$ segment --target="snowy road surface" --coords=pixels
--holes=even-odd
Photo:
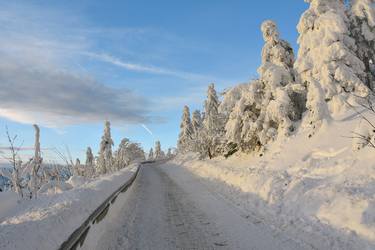
[[[122,206],[111,214],[114,219],[107,224],[104,233],[99,240],[97,249],[138,249],[142,250],[153,249],[165,250],[170,249],[309,249],[305,246],[301,245],[268,227],[258,220],[244,215],[224,199],[209,191],[206,186],[190,174],[179,167],[151,164],[142,166],[136,181],[126,194],[126,199]]]

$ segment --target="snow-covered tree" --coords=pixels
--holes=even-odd
[[[221,125],[220,117],[218,109],[220,104],[219,101],[215,88],[214,84],[213,83],[208,86],[207,94],[207,98],[205,102],[205,114],[204,125],[207,130],[208,130],[210,134],[217,134],[221,129],[220,125]]]
[[[274,139],[279,135],[289,135],[294,129],[293,121],[301,119],[305,104],[304,98],[305,92],[303,87],[299,84],[294,83],[295,75],[293,68],[294,58],[293,51],[289,43],[281,39],[275,23],[269,20],[263,23],[261,28],[265,42],[262,52],[262,64],[258,70],[261,79],[253,81],[250,85],[244,85],[240,92],[235,96],[240,98],[235,104],[229,116],[225,126],[227,145],[227,156],[238,150],[247,151],[252,151],[265,145],[269,140]]]
[[[156,161],[157,160],[162,159],[162,152],[161,145],[160,141],[156,141],[155,144],[155,148],[154,153]]]
[[[213,83],[209,85],[207,92],[207,98],[204,105],[205,109],[205,114],[203,122],[203,126],[202,135],[204,142],[204,149],[201,153],[203,157],[207,157],[211,158],[219,154],[221,150],[223,136],[224,130],[224,123],[223,118],[220,114],[218,109],[220,104],[215,88]]]
[[[202,127],[203,126],[201,114],[199,110],[195,110],[193,113],[192,118],[192,130],[194,135],[198,134]]]
[[[284,85],[290,81],[290,75],[293,75],[294,54],[293,50],[288,42],[284,40],[280,39],[280,35],[276,23],[270,20],[266,20],[261,24],[261,29],[265,43],[262,49],[262,65],[259,70],[262,73],[267,70],[267,68],[271,66],[266,63],[270,63],[281,67],[290,73],[287,75],[281,75],[282,80],[281,85]],[[275,82],[276,86],[272,87],[277,87],[278,82]]]
[[[42,165],[43,160],[41,156],[40,137],[40,130],[38,125],[34,124],[35,134],[34,155],[32,163],[32,173],[30,181],[30,185],[31,195],[32,197],[37,198],[37,192],[40,185],[40,178],[38,173]]]
[[[190,111],[188,106],[185,106],[183,112],[182,119],[180,127],[180,132],[178,142],[178,148],[179,152],[183,153],[187,152],[191,150],[191,145],[193,132],[191,120],[190,115]]]
[[[357,57],[355,41],[351,36],[350,27],[350,23],[346,13],[346,8],[343,0],[304,0],[310,4],[310,7],[302,16],[298,25],[299,37],[298,41],[299,45],[299,51],[295,66],[297,72],[301,82],[307,86],[307,102],[306,106],[309,112],[304,124],[312,124],[314,127],[322,121],[330,119],[330,114],[333,115],[341,111],[352,92],[358,96],[367,96],[368,89],[361,79],[365,77],[365,66],[361,59]]]
[[[351,0],[351,7],[349,11],[351,34],[355,40],[356,48],[356,54],[360,60],[364,63],[366,76],[361,80],[371,89],[374,90],[375,86],[375,0]]]
[[[94,158],[91,147],[88,147],[86,151],[86,166],[93,166],[94,164]]]
[[[173,157],[172,150],[171,148],[168,148],[166,156],[167,159],[169,159]]]
[[[115,166],[117,170],[124,168],[125,166],[129,164],[129,160],[127,157],[127,148],[130,143],[130,140],[126,138],[122,139],[118,148],[116,152],[115,153]]]
[[[300,106],[304,106],[303,98],[297,98],[304,93],[302,87],[294,82],[295,75],[293,67],[294,61],[294,55],[293,50],[287,41],[280,39],[278,30],[276,24],[272,21],[268,20],[263,23],[261,27],[265,44],[262,51],[262,64],[259,68],[260,80],[264,83],[262,102],[262,107],[259,119],[262,124],[262,131],[260,138],[262,145],[266,144],[269,139],[274,139],[276,135],[288,135],[294,130],[292,120],[297,120],[301,117],[302,113]]]
[[[147,159],[150,160],[154,160],[154,155],[153,148],[151,148],[148,155]]]
[[[262,101],[263,83],[257,79],[251,83],[243,92],[239,101],[237,101],[230,114],[225,127],[226,134],[225,135],[227,143],[227,154],[228,156],[238,150],[247,151],[255,150],[256,147],[259,146],[259,134],[262,127],[260,122],[258,121],[262,107]]]
[[[162,149],[160,153],[160,158],[158,159],[165,159],[166,157],[166,155],[164,151]]]
[[[94,173],[94,166],[95,162],[94,155],[93,155],[91,147],[88,147],[86,152],[86,156],[85,173],[86,171],[85,176],[91,177]]]
[[[103,174],[104,174],[110,171],[113,167],[112,146],[114,145],[111,136],[110,126],[110,122],[106,121],[105,123],[104,134],[103,134],[100,146],[99,156],[98,161],[98,173]]]
[[[126,150],[126,158],[128,162],[128,163],[126,166],[136,161],[141,161],[145,160],[145,153],[140,144],[138,143],[131,142],[127,147]]]
[[[123,138],[121,142],[118,149],[115,154],[115,163],[117,170],[121,169],[129,165],[133,162],[137,160],[144,160],[145,158],[145,154],[143,150],[140,145],[140,144],[132,142],[127,138]]]
[[[219,113],[223,116],[225,124],[227,122],[232,111],[235,106],[239,100],[240,100],[244,93],[248,91],[249,87],[249,83],[245,83],[243,84],[239,84],[223,91],[222,96],[223,97],[221,102],[219,106]]]
[[[6,133],[9,145],[10,155],[11,156],[4,156],[3,155],[4,159],[8,160],[12,168],[11,174],[9,170],[9,174],[4,172],[0,170],[0,176],[3,175],[11,179],[12,183],[12,187],[13,191],[17,193],[22,199],[23,197],[23,187],[21,183],[22,181],[22,177],[21,173],[22,169],[22,162],[20,157],[18,153],[19,153],[20,148],[15,145],[17,139],[17,135],[13,136],[11,136],[7,127],[6,128]]]
[[[191,150],[194,152],[200,152],[200,148],[202,143],[203,143],[202,139],[202,135],[203,123],[201,114],[199,110],[195,110],[193,113],[192,118],[192,141]]]

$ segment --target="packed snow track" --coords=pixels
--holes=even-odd
[[[96,249],[138,249],[142,250],[153,249],[161,250],[174,249],[308,249],[308,248],[272,230],[260,221],[243,214],[223,198],[218,196],[196,178],[181,168],[164,164],[147,164],[142,166],[136,180],[132,186],[124,195],[118,208],[111,211],[103,229],[95,244]],[[89,242],[82,248],[93,249]]]

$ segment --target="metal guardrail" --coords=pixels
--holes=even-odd
[[[99,223],[104,219],[108,212],[110,207],[116,200],[119,194],[126,192],[131,185],[132,185],[136,178],[138,174],[140,168],[142,164],[149,163],[147,162],[142,162],[138,167],[136,173],[123,185],[113,193],[94,211],[80,227],[76,229],[64,243],[60,246],[59,250],[74,250],[82,246],[88,234],[91,227],[92,226]]]

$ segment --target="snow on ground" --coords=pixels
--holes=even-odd
[[[324,124],[318,133],[309,138],[309,131],[301,131],[289,138],[280,139],[268,147],[265,152],[252,155],[237,155],[228,159],[218,158],[211,160],[198,160],[194,154],[177,157],[170,165],[182,166],[196,175],[202,178],[213,191],[220,193],[236,205],[260,218],[284,232],[290,232],[291,237],[299,239],[319,249],[375,249],[375,165],[374,161],[375,149],[371,148],[365,148],[359,151],[352,151],[352,144],[351,131],[354,131],[360,120],[355,114],[350,113]]]
[[[0,221],[2,221],[2,218],[11,215],[17,206],[17,204],[19,197],[15,192],[0,192]]]
[[[241,249],[245,250],[254,249],[265,249],[269,250],[276,249],[299,250],[312,248],[291,239],[282,233],[278,233],[250,215],[242,212],[224,199],[211,192],[200,179],[182,168],[174,168],[162,162],[143,165],[135,181],[127,192],[120,194],[115,204],[111,206],[107,216],[101,223],[90,230],[82,249],[95,250],[109,249],[113,250],[134,249],[170,250],[181,249],[219,249],[226,250]]]
[[[13,199],[5,206],[3,196],[7,193],[1,194],[0,217],[0,249],[15,249],[19,250],[26,249],[57,249],[70,235],[74,230],[78,228],[99,205],[115,191],[135,174],[139,164],[135,164],[110,175],[103,176],[90,182],[79,179],[70,180],[70,184],[74,188],[64,192],[51,195],[43,194],[36,200],[28,200],[18,201]],[[9,207],[11,207],[11,216]]]

